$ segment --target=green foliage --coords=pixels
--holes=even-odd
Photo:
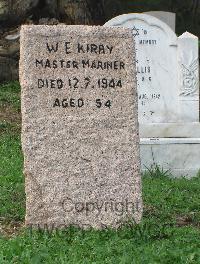
[[[19,131],[16,129],[15,133],[5,128],[4,133],[0,134],[0,218],[0,264],[7,264],[13,263],[18,264],[38,264],[43,263],[47,264],[62,263],[86,264],[91,263],[99,264],[106,263],[114,263],[153,264],[157,263],[168,264],[192,264],[200,263],[200,217],[199,213],[200,201],[199,191],[200,185],[200,176],[189,180],[185,178],[175,179],[169,177],[169,173],[156,166],[143,175],[143,194],[144,208],[143,219],[141,223],[137,225],[130,223],[118,230],[113,230],[107,229],[102,231],[92,230],[83,231],[77,228],[70,227],[64,230],[42,231],[22,228],[16,233],[18,226],[23,225],[25,214],[25,205],[24,178],[22,173],[23,161]],[[0,89],[0,97],[9,99],[5,102],[5,106],[10,105],[14,110],[16,102],[19,103],[19,86],[14,84],[10,84],[7,89]],[[4,125],[8,128],[14,123],[6,120]]]
[[[1,85],[0,90],[0,107],[8,106],[12,106],[15,110],[19,111],[20,109],[20,87],[19,82],[16,81],[16,82],[9,83]]]
[[[24,207],[25,203],[24,194],[24,179],[22,173],[23,159],[21,150],[20,137],[7,134],[0,137],[0,187],[0,223],[15,221],[22,221],[24,217]]]
[[[0,263],[18,263],[23,264],[28,263],[32,264],[37,263],[72,263],[76,264],[89,263],[138,263],[150,264],[157,263],[171,264],[178,263],[199,263],[200,259],[199,242],[198,230],[189,227],[185,227],[181,229],[174,228],[166,229],[167,236],[161,239],[155,237],[145,240],[140,235],[135,236],[134,230],[126,228],[116,231],[112,230],[100,231],[83,231],[70,228],[66,230],[49,234],[34,232],[31,234],[26,231],[18,237],[13,237],[8,240],[0,239]],[[159,226],[150,232],[158,232]]]
[[[176,222],[177,218],[180,219],[183,217],[186,221],[194,223],[200,223],[200,198],[199,194],[200,182],[200,176],[195,177],[191,180],[183,177],[178,179],[167,176],[160,174],[160,177],[157,172],[154,174],[146,174],[143,178],[143,192],[145,193],[144,200],[144,204],[146,205],[144,213],[147,217],[154,217],[157,219],[156,223],[158,223],[158,218],[161,223],[173,221]]]

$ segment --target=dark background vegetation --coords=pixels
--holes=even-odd
[[[18,22],[22,22],[26,19],[28,15],[32,15],[33,20],[37,20],[42,17],[52,17],[56,18],[60,21],[70,24],[103,24],[110,19],[120,14],[134,12],[157,11],[162,11],[175,12],[177,15],[177,33],[182,33],[187,30],[194,34],[199,35],[200,31],[200,0],[26,0],[9,0],[0,2],[9,6],[9,10],[6,14],[0,15],[0,19],[1,23],[0,27],[12,24]]]
[[[0,0],[0,82],[10,81],[18,79],[18,72],[19,50],[20,45],[19,38],[20,24],[56,24],[60,23],[69,24],[98,25],[102,25],[115,16],[126,13],[140,13],[148,11],[166,11],[176,13],[176,33],[179,35],[186,31],[198,36],[200,35],[200,0]]]
[[[176,13],[177,19],[176,28],[176,32],[181,35],[183,32],[188,31],[198,36],[200,35],[200,0],[105,0],[106,10],[106,14],[107,20],[117,15],[125,13],[137,12],[156,11],[165,11],[172,12]]]

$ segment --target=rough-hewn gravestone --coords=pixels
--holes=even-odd
[[[127,29],[78,26],[23,26],[21,32],[20,80],[22,88],[22,142],[25,159],[26,191],[27,200],[26,225],[45,227],[60,227],[72,224],[85,228],[89,227],[102,228],[106,226],[116,227],[128,219],[140,220],[142,211],[140,187],[139,145],[137,109],[136,80],[134,62],[134,48],[131,31]]]

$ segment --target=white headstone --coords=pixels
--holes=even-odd
[[[132,28],[134,38],[135,38],[136,47],[137,69],[137,80],[139,103],[139,123],[153,123],[176,122],[179,120],[179,114],[176,112],[179,111],[178,102],[179,91],[178,86],[177,41],[177,37],[173,31],[163,22],[156,18],[145,14],[126,14],[114,18],[105,24],[105,26],[120,26]]]
[[[178,49],[179,77],[180,95],[179,93],[180,104],[180,108],[182,116],[182,121],[187,122],[199,122],[199,57],[198,38],[190,33],[188,32],[183,33],[178,39]]]
[[[198,37],[187,32],[178,37],[168,25],[151,15],[141,14],[126,14],[114,18],[106,23],[105,26],[119,26],[131,28],[136,44],[137,72],[137,85],[139,100],[139,115],[138,115],[140,126],[140,152],[142,168],[144,170],[153,166],[158,165],[166,170],[170,170],[174,176],[178,176],[182,175],[190,177],[195,176],[200,168],[200,158],[198,154],[200,151],[200,140],[199,133],[200,129],[199,116],[199,70]]]
[[[133,35],[136,44],[137,72],[137,82],[139,102],[139,120],[140,124],[153,123],[186,122],[184,121],[199,122],[198,109],[199,93],[197,88],[198,82],[198,65],[196,64],[198,59],[198,38],[190,34],[182,35],[179,39],[169,26],[160,20],[152,16],[144,14],[133,14],[121,15],[112,19],[105,24],[105,26],[120,26],[132,28]],[[195,83],[195,93],[190,94],[190,96],[185,96],[183,92],[184,87],[191,86]],[[186,74],[186,68],[190,66],[195,67],[195,73],[189,70]],[[180,72],[186,75],[181,76]]]
[[[155,17],[163,21],[164,22],[175,32],[176,26],[176,13],[171,12],[159,11],[147,11],[149,12],[144,12],[144,14],[150,15]]]

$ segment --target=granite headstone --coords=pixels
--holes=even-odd
[[[134,44],[130,29],[81,26],[22,26],[21,33],[20,80],[22,88],[22,143],[24,155],[24,171],[26,178],[26,225],[36,227],[58,228],[74,225],[84,228],[94,228],[117,227],[129,220],[140,222],[142,211],[140,173],[138,125],[137,116],[137,100]]]

